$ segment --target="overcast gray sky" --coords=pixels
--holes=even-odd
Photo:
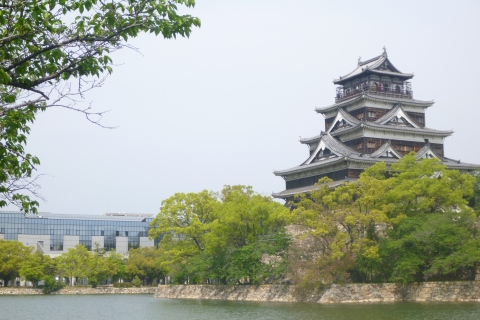
[[[316,136],[324,127],[324,117],[314,112],[315,107],[326,106],[334,103],[335,87],[331,80],[354,70],[359,56],[366,60],[380,54],[384,45],[391,61],[400,71],[416,73],[412,83],[415,99],[436,101],[426,114],[427,127],[439,129],[454,129],[455,133],[444,142],[446,156],[467,162],[480,163],[478,140],[480,52],[480,1],[409,1],[227,0],[198,0],[191,14],[202,18],[202,27],[194,30],[189,39],[166,40],[144,35],[132,42],[142,53],[127,50],[114,54],[114,62],[118,64],[104,86],[85,97],[95,110],[112,110],[103,118],[103,124],[119,127],[113,130],[103,129],[86,121],[81,114],[61,109],[51,109],[39,115],[29,138],[27,150],[41,159],[38,174],[48,174],[41,179],[41,193],[48,200],[40,204],[40,212],[99,214],[106,212],[158,213],[161,201],[178,192],[197,192],[204,189],[218,191],[226,184],[244,184],[265,195],[285,189],[283,178],[273,176],[272,171],[296,166],[307,158],[309,150],[298,142],[299,137]]]

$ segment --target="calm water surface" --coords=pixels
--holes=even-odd
[[[14,319],[23,320],[60,320],[73,319],[98,320],[110,319],[121,320],[154,319],[162,320],[189,319],[206,320],[269,319],[273,320],[300,319],[305,320],[318,319],[322,320],[363,319],[373,320],[378,319],[446,319],[450,320],[459,319],[480,319],[480,303],[401,303],[325,305],[301,303],[272,303],[217,301],[162,299],[155,298],[151,295],[54,295],[50,296],[0,296],[0,320]]]

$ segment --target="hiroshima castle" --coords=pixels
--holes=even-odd
[[[392,64],[385,49],[381,55],[366,61],[358,61],[357,67],[351,72],[332,81],[337,85],[334,105],[314,109],[325,117],[325,130],[313,137],[300,139],[300,143],[307,145],[309,150],[308,158],[299,166],[273,172],[277,176],[281,176],[286,182],[285,190],[272,195],[287,200],[292,198],[296,193],[307,193],[314,188],[314,184],[322,177],[328,177],[334,180],[331,187],[357,179],[362,171],[377,162],[383,161],[388,164],[396,161],[412,151],[416,153],[417,159],[430,158],[437,158],[449,168],[467,172],[480,169],[480,165],[465,163],[445,157],[444,152],[444,140],[454,131],[433,129],[425,126],[425,112],[434,102],[414,99],[410,80],[414,75],[410,73],[403,73]]]

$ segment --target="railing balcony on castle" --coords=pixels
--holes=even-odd
[[[368,94],[387,97],[401,99],[413,99],[413,92],[409,83],[408,85],[404,86],[391,86],[370,85],[366,85],[360,88],[350,89],[345,89],[341,86],[336,88],[336,93],[335,102],[340,102],[347,99],[366,93]]]

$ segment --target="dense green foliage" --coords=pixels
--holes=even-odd
[[[285,258],[289,242],[284,228],[291,216],[290,211],[269,197],[262,196],[252,191],[251,187],[239,186],[226,186],[220,194],[204,191],[197,193],[178,193],[162,202],[160,212],[152,223],[151,237],[163,236],[160,246],[163,253],[161,257],[163,270],[176,283],[259,283],[273,280],[282,276],[285,269]],[[265,259],[272,260],[265,264]]]
[[[478,219],[474,210],[468,206],[468,201],[474,194],[475,179],[472,175],[462,174],[455,170],[449,170],[436,159],[416,161],[414,155],[408,155],[392,166],[388,179],[385,163],[379,163],[363,172],[358,181],[332,189],[327,186],[328,179],[320,180],[318,190],[313,191],[309,196],[299,195],[292,204],[295,208],[293,212],[298,225],[304,228],[303,238],[309,237],[314,244],[302,254],[316,257],[315,259],[292,263],[292,267],[303,268],[307,271],[296,280],[308,286],[345,281],[368,282],[405,282],[432,280],[472,279],[480,260],[480,240],[477,227]]]
[[[85,280],[93,287],[103,284],[114,283],[121,281],[136,286],[143,285],[151,285],[164,277],[160,264],[161,251],[154,247],[147,248],[131,249],[128,255],[119,254],[114,251],[106,252],[96,244],[93,251],[88,251],[83,245],[78,245],[56,258],[52,258],[39,252],[35,252],[32,247],[27,247],[17,241],[10,241],[0,240],[0,278],[5,285],[15,286],[15,278],[20,277],[32,283],[36,288],[41,280],[44,284],[44,292],[49,293],[59,289],[64,285],[63,281],[54,280],[55,278],[64,280],[66,284],[73,286],[78,284],[81,279]]]
[[[153,247],[130,249],[127,256],[106,251],[95,243],[93,252],[78,244],[54,260],[15,241],[0,241],[0,278],[14,286],[15,278],[22,277],[36,285],[43,279],[46,293],[61,288],[54,279],[58,277],[73,286],[83,279],[94,287],[111,282],[118,288],[163,283],[193,283],[252,284],[287,282],[300,284],[300,288],[317,289],[329,283],[342,282],[390,282],[405,283],[430,280],[461,280],[474,279],[480,264],[480,236],[478,226],[478,212],[473,207],[472,199],[479,197],[478,175],[461,174],[457,171],[447,169],[436,159],[416,161],[413,154],[392,165],[388,174],[385,163],[379,163],[366,170],[355,183],[347,183],[334,189],[328,187],[329,179],[321,179],[316,190],[307,195],[298,195],[291,204],[291,210],[245,186],[225,186],[221,192],[178,193],[163,201],[158,215],[151,223],[150,237],[161,238],[159,248]]]
[[[105,75],[112,72],[113,61],[109,54],[115,51],[129,46],[127,42],[143,33],[161,34],[165,38],[180,36],[189,36],[193,27],[201,25],[199,19],[186,14],[182,15],[177,12],[184,7],[189,8],[195,6],[195,0],[156,0],[152,1],[138,0],[101,1],[95,0],[8,0],[0,2],[0,208],[10,203],[17,205],[23,210],[36,212],[38,202],[29,198],[29,192],[37,196],[35,179],[31,179],[33,171],[40,160],[25,152],[26,136],[30,131],[29,126],[35,119],[36,112],[51,106],[59,106],[82,112],[90,121],[98,122],[101,112],[92,112],[89,107],[81,109],[74,104],[83,98],[83,93],[102,84]]]
[[[46,279],[45,277],[45,282],[43,287],[42,290],[44,294],[50,294],[61,289],[65,287],[65,284],[62,282],[55,281],[52,277],[47,277]]]
[[[15,241],[7,241],[0,239],[0,277],[6,285],[9,280],[13,285],[15,278],[20,276],[20,271],[24,263],[30,259],[31,255],[31,249],[24,246],[19,242]]]

